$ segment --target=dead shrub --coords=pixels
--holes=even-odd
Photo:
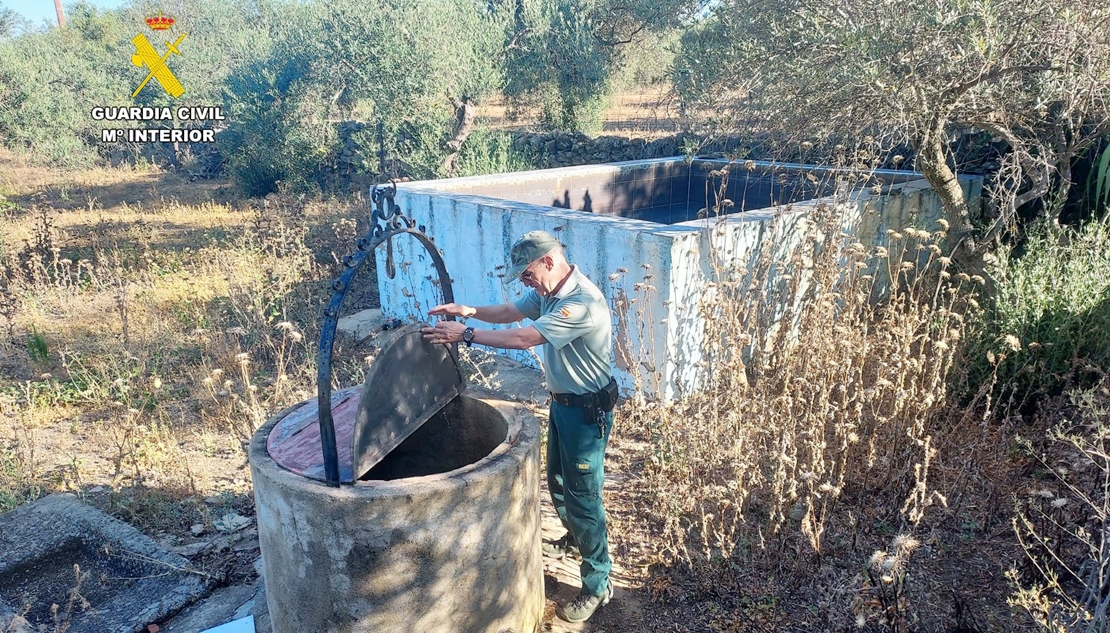
[[[635,397],[624,418],[635,434],[650,438],[641,485],[658,525],[657,552],[663,560],[701,567],[776,551],[775,541],[796,526],[818,555],[828,525],[849,489],[872,504],[883,498],[912,530],[933,503],[946,503],[942,495],[928,486],[939,410],[948,397],[947,378],[957,364],[979,280],[953,271],[936,243],[944,237],[944,227],[889,232],[884,246],[868,248],[842,232],[845,206],[821,206],[801,222],[797,214],[783,213],[748,266],[727,253],[722,220],[706,221],[713,265],[711,279],[697,306],[693,306],[704,326],[700,364],[702,389],[667,404]],[[794,246],[783,246],[784,222],[793,223]],[[637,284],[635,292],[652,292],[650,284]]]

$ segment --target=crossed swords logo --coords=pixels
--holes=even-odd
[[[132,55],[131,60],[134,65],[139,67],[146,66],[149,71],[147,75],[135,90],[132,95],[133,100],[152,78],[156,79],[165,91],[176,99],[186,91],[180,82],[165,63],[171,54],[181,55],[178,47],[187,35],[183,32],[174,43],[165,42],[168,48],[165,54],[160,56],[144,35],[140,33],[132,41],[136,49],[136,54]]]

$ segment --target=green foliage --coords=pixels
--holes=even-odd
[[[623,49],[623,60],[613,78],[613,86],[620,90],[633,90],[640,87],[661,85],[669,82],[671,69],[679,46],[681,30],[671,29],[665,31],[648,33],[643,38],[630,43]]]
[[[1017,222],[1017,207],[1069,186],[1068,178],[1053,178],[1110,125],[1110,46],[1103,28],[1110,16],[1110,6],[1101,0],[997,2],[905,3],[894,0],[830,0],[826,2],[764,2],[760,0],[723,0],[712,9],[711,16],[684,34],[673,82],[691,112],[717,124],[771,131],[790,141],[819,143],[829,137],[880,140],[886,147],[907,142],[916,149],[915,164],[944,198],[953,236],[971,231],[966,198],[945,183],[953,179],[946,156],[955,129],[978,129],[1007,144],[998,177],[987,182],[1000,229]]]
[[[458,126],[464,105],[470,113],[485,98],[504,89],[514,98],[541,106],[549,126],[596,132],[614,74],[620,70],[626,46],[648,40],[639,34],[675,28],[687,0],[645,0],[617,3],[606,0],[544,0],[534,3],[485,3],[472,0],[338,0],[332,3],[321,0],[180,0],[171,8],[150,0],[135,0],[125,8],[104,11],[82,3],[69,7],[69,29],[45,28],[15,36],[9,13],[0,14],[0,144],[32,153],[41,161],[67,166],[87,165],[99,156],[139,158],[150,153],[150,146],[102,145],[101,129],[147,125],[139,122],[92,121],[91,106],[223,106],[229,127],[216,137],[232,175],[247,194],[258,195],[281,189],[297,191],[325,185],[338,164],[339,141],[334,123],[354,119],[372,124],[352,135],[356,166],[377,170],[375,122],[383,122],[386,154],[406,176],[439,177],[449,170],[481,171],[483,162],[511,161],[503,148],[489,147],[454,156],[466,144],[467,126]],[[171,56],[171,68],[186,90],[178,100],[155,88],[145,88],[132,100],[131,93],[148,71],[131,63],[132,36],[144,31],[157,50],[165,50],[161,38],[146,31],[143,18],[160,11],[175,18],[174,35],[186,34],[179,56]],[[641,50],[633,81],[653,81],[659,74],[649,50]]]
[[[457,167],[459,176],[465,176],[522,171],[534,168],[532,162],[526,153],[513,147],[511,134],[481,128],[473,133],[461,150]]]
[[[15,38],[0,41],[0,144],[25,151],[41,161],[64,166],[88,165],[96,156],[95,146],[102,124],[91,119],[90,108],[94,105],[124,105],[128,102],[126,68],[112,51],[128,44],[118,11],[102,11],[82,2],[69,8],[69,29],[27,33]]]
[[[991,372],[997,372],[997,392],[1008,399],[1012,394],[1019,404],[1024,398],[1058,394],[1070,385],[1085,386],[1110,366],[1110,261],[1110,226],[1101,222],[1091,222],[1079,230],[1040,224],[1032,231],[1022,251],[1007,247],[1000,251],[1000,266],[996,278],[997,295],[989,311],[984,331],[974,344],[972,357],[978,364],[972,373],[975,384],[983,383]]]
[[[183,0],[174,7],[175,33],[187,33],[180,54],[168,62],[187,92],[175,100],[155,85],[143,89],[133,101],[130,95],[146,75],[148,69],[131,64],[132,37],[144,31],[156,49],[165,50],[164,44],[145,27],[144,18],[166,8],[149,1],[114,10],[103,10],[82,2],[68,7],[67,29],[32,30],[7,40],[0,34],[0,144],[28,153],[41,162],[71,167],[88,165],[99,156],[120,148],[100,144],[100,129],[126,127],[136,124],[91,119],[92,106],[208,106],[221,104],[225,78],[235,67],[266,53],[269,29],[266,17],[272,12],[245,2],[224,3],[211,0]],[[138,158],[143,147],[123,147],[124,151]]]
[[[227,149],[229,171],[246,195],[261,196],[277,190],[279,186],[290,191],[305,191],[318,183],[320,166],[335,140],[334,128],[326,122],[326,109],[318,91],[302,79],[307,61],[295,54],[281,59],[272,59],[248,64],[228,79],[229,127],[220,140]]]
[[[49,347],[45,337],[32,327],[32,333],[27,345],[29,354],[32,360],[37,363],[44,364],[48,362],[49,358]]]
[[[8,38],[14,36],[21,27],[23,22],[19,14],[12,9],[0,6],[0,39]]]
[[[596,135],[601,131],[601,119],[606,101],[627,59],[627,47],[656,37],[663,38],[677,27],[682,16],[689,14],[693,4],[679,0],[633,0],[629,2],[612,2],[605,0],[545,0],[536,3],[522,4],[508,49],[505,94],[520,106],[541,108],[543,123],[550,128]],[[657,71],[665,65],[656,55],[653,59]],[[641,77],[652,76],[642,67],[639,72]]]
[[[505,91],[508,96],[524,103],[542,108],[544,124],[555,129],[581,131],[588,134],[600,132],[600,116],[608,93],[610,74],[615,61],[615,49],[603,45],[594,35],[589,13],[594,8],[588,0],[558,0],[543,3],[526,20],[527,30],[509,60],[510,71]]]
[[[1110,213],[1110,145],[1107,145],[1097,154],[1087,181],[1087,194],[1090,206],[1096,218]]]
[[[410,175],[432,177],[439,175],[454,124],[456,101],[478,101],[499,87],[501,69],[497,52],[503,39],[507,12],[487,12],[484,6],[465,0],[437,0],[426,2],[346,0],[279,6],[272,47],[230,74],[225,99],[230,113],[230,128],[221,142],[226,149],[231,172],[244,190],[253,196],[274,190],[278,180],[293,191],[323,182],[338,147],[333,121],[354,118],[384,123],[387,155],[403,164]],[[376,131],[372,127],[351,136],[359,147],[377,149]],[[377,169],[376,157],[362,156],[362,167]]]
[[[164,50],[163,40],[169,37],[156,38],[145,28],[144,19],[161,11],[175,18],[174,34],[187,33],[181,47],[181,56],[172,56],[172,69],[187,91],[181,98],[174,100],[160,90],[143,90],[136,101],[141,105],[190,105],[207,106],[220,105],[224,97],[225,81],[231,74],[268,54],[273,34],[282,30],[283,2],[258,2],[211,0],[178,0],[171,6],[157,0],[134,0],[124,14],[129,38],[142,30],[146,32],[157,49]],[[145,76],[146,68],[132,68],[131,80],[134,86]],[[117,59],[127,59],[123,51],[116,51]]]

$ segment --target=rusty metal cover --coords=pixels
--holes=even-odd
[[[274,426],[267,439],[267,451],[277,464],[288,470],[319,481],[326,481],[325,470],[322,454],[317,400],[313,399],[297,405]],[[360,387],[351,387],[331,394],[331,407],[337,443],[344,448],[350,444],[358,407]],[[339,450],[340,481],[350,483],[354,481],[350,459],[350,451]]]
[[[385,342],[370,368],[362,389],[352,440],[353,477],[357,480],[458,395],[464,389],[463,378],[451,346],[430,343],[424,340],[420,332],[421,325],[409,325],[397,329],[390,340]]]

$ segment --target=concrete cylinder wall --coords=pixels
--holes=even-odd
[[[490,454],[473,464],[447,473],[387,481],[374,481],[333,488],[280,468],[268,455],[265,441],[281,414],[267,423],[252,439],[250,455],[268,606],[275,633],[348,632],[446,633],[451,632],[532,633],[543,618],[544,595],[540,541],[539,482],[539,423],[524,407],[470,389],[461,396],[466,415],[503,416],[508,426],[507,439]]]

